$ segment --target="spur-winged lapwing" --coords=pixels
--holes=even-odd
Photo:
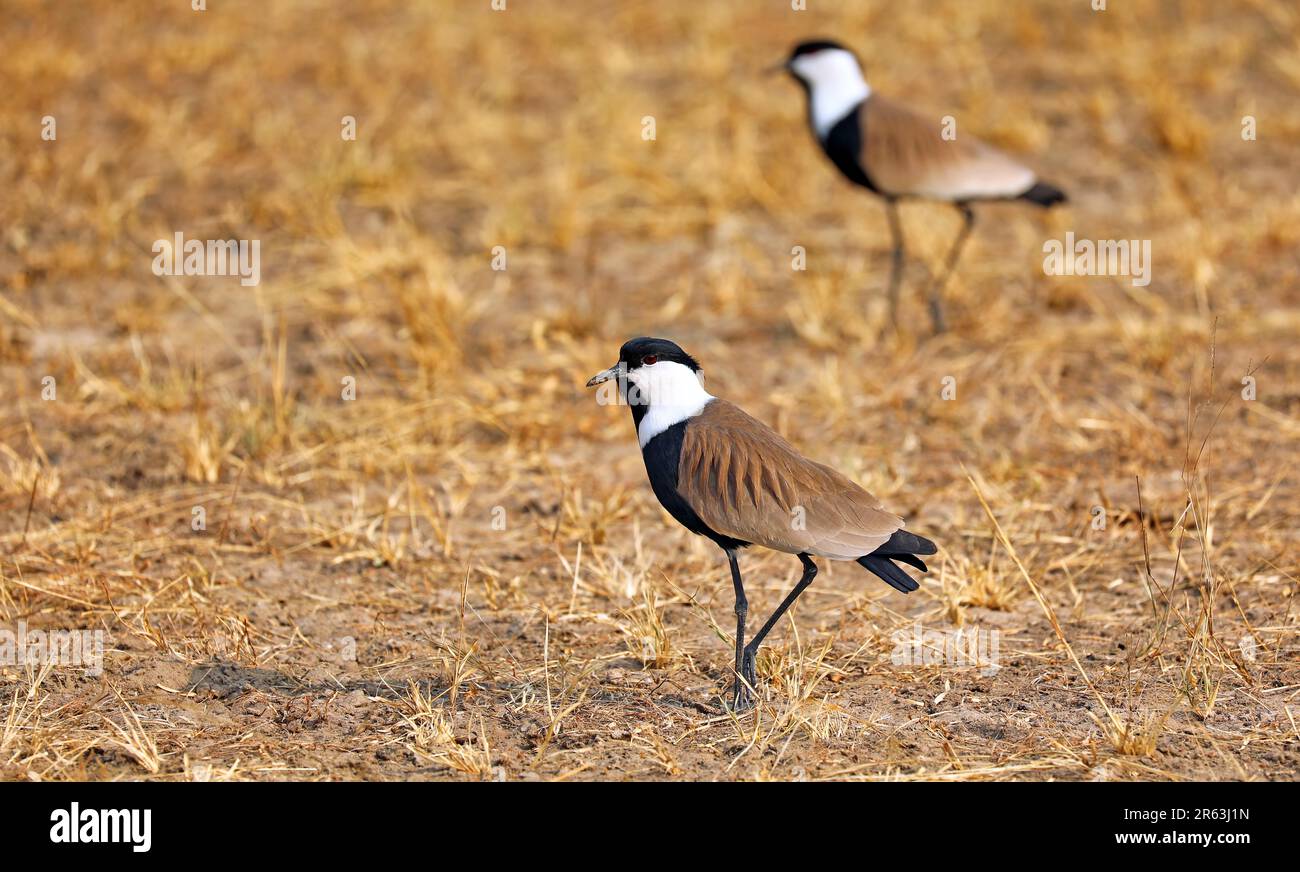
[[[619,401],[629,405],[651,485],[662,506],[689,531],[712,539],[727,555],[734,587],[736,617],[734,706],[747,707],[755,680],[754,657],[765,636],[813,580],[818,570],[812,557],[853,560],[901,592],[911,592],[920,586],[893,561],[927,571],[919,555],[935,554],[936,544],[903,529],[903,519],[887,511],[873,495],[828,466],[806,459],[781,436],[734,405],[705,392],[696,360],[670,340],[638,337],[622,345],[618,364],[590,378],[588,388],[616,379]],[[750,544],[798,555],[803,567],[801,579],[746,646],[744,639],[747,605],[737,554]]]
[[[889,298],[891,316],[897,324],[899,291],[904,259],[904,240],[897,210],[899,199],[918,198],[954,203],[960,211],[964,222],[947,256],[942,273],[931,281],[928,300],[935,333],[944,330],[941,294],[975,221],[971,203],[986,200],[1025,200],[1047,208],[1067,199],[1062,190],[1039,181],[1033,171],[963,131],[945,139],[945,126],[940,117],[925,117],[872,91],[854,54],[835,42],[820,40],[798,44],[783,67],[806,89],[811,130],[827,156],[850,181],[884,197],[893,243]]]

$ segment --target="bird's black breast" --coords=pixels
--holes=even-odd
[[[881,193],[861,163],[862,149],[865,132],[863,128],[862,103],[834,125],[821,141],[822,149],[839,170],[850,180],[876,193]]]
[[[744,547],[749,543],[726,536],[711,529],[681,496],[677,489],[679,466],[686,429],[690,424],[690,418],[675,424],[655,436],[643,447],[642,452],[651,486],[657,498],[667,511],[681,524],[695,534],[707,536],[726,551]]]

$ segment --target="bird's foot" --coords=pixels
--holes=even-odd
[[[749,711],[754,705],[754,696],[757,686],[757,679],[755,665],[755,652],[747,649],[743,653],[741,663],[741,669],[735,680],[733,687],[733,710],[737,712]]]
[[[734,683],[733,692],[732,708],[734,712],[741,713],[749,711],[754,705],[753,696],[750,689],[740,677],[737,677]]]
[[[936,297],[931,297],[929,303],[931,322],[934,336],[942,335],[947,329],[941,301]]]
[[[743,652],[741,676],[750,688],[757,689],[757,680],[755,662],[756,652],[748,649]]]

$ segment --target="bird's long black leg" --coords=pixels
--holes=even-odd
[[[812,583],[819,569],[806,552],[798,555],[803,565],[803,574],[799,581],[745,648],[742,667],[742,672],[751,685],[755,685],[754,663],[758,649],[765,637],[806,588]]]
[[[904,262],[904,240],[896,202],[893,198],[885,200],[893,244],[891,270],[888,292],[889,309],[892,324],[897,327],[899,323],[898,313],[899,295]]]
[[[945,328],[942,306],[942,291],[954,269],[964,244],[971,232],[974,224],[975,214],[968,204],[963,203],[958,205],[963,217],[962,227],[954,241],[947,257],[943,273],[932,283],[928,299],[933,328],[936,334],[943,332]]]
[[[735,551],[727,551],[735,593],[735,613],[737,620],[735,643],[735,675],[733,692],[733,707],[737,710],[747,709],[751,701],[749,689],[742,678],[745,627],[747,614],[747,601]]]

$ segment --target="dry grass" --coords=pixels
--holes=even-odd
[[[1294,779],[1300,769],[1296,594],[1300,481],[1293,467],[1300,426],[1300,227],[1297,15],[1285,0],[1135,0],[1095,14],[1085,4],[936,1],[921,12],[882,2],[831,4],[515,3],[504,13],[453,2],[212,3],[208,8],[12,3],[0,41],[0,163],[6,194],[0,205],[0,628],[105,630],[104,675],[73,668],[0,667],[0,777],[7,779],[681,778],[772,779]],[[730,679],[731,584],[717,550],[667,521],[646,484],[625,411],[597,405],[581,387],[629,335],[671,335],[705,362],[709,387],[775,425],[812,456],[850,473],[942,546],[920,591],[904,599],[845,563],[827,566],[761,654],[758,710],[737,719],[717,705]],[[797,86],[759,73],[798,38],[830,33],[862,49],[873,83],[1020,153],[1073,196],[1068,210],[986,207],[950,293],[951,333],[930,340],[918,291],[958,225],[949,209],[908,203],[902,213],[913,255],[901,335],[885,324],[888,231],[880,205],[844,186],[807,140]],[[151,244],[175,234],[261,240],[262,281],[153,276]],[[1152,282],[1043,275],[1041,245],[1070,229],[1081,238],[1151,239]],[[919,623],[929,630],[999,631],[1000,670],[893,663],[894,637]],[[756,622],[794,585],[797,560],[758,551],[742,558]],[[57,118],[57,141],[40,140],[42,116]],[[1258,141],[1239,136],[1246,114],[1258,119]],[[790,270],[793,247],[806,249],[807,271]],[[338,135],[347,115],[357,118],[356,142]],[[641,139],[643,117],[655,116],[657,140]]]

